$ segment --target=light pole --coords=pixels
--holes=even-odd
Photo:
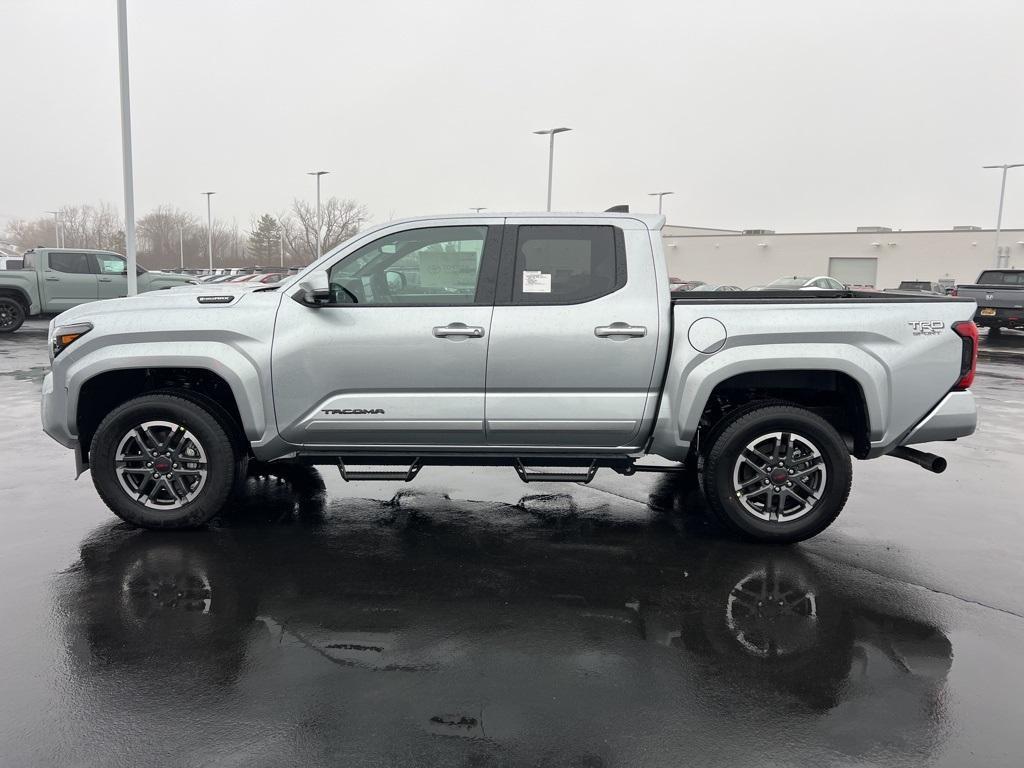
[[[207,198],[208,220],[208,247],[209,269],[209,273],[213,275],[213,263],[212,240],[212,219],[211,196],[217,192],[202,192]]]
[[[279,233],[280,255],[280,265],[283,269],[285,265],[284,231],[284,226],[283,221],[279,220]]]
[[[120,98],[122,150],[122,162],[125,208],[125,241],[127,265],[127,296],[137,295],[137,251],[134,209],[133,172],[132,155],[129,74],[126,0],[118,0],[117,7]]]
[[[182,272],[184,272],[184,262],[183,239],[183,228],[179,225],[179,238],[180,260],[180,267]]]
[[[51,211],[45,211],[46,213],[50,213],[54,215],[55,238],[55,247],[59,248],[63,247],[61,241],[60,235],[59,210],[55,210]]]
[[[995,238],[995,248],[996,262],[995,266],[999,267],[999,244],[1001,232],[1001,222],[1002,216],[1007,174],[1008,169],[1024,166],[1024,162],[1015,164],[1004,164],[983,166],[984,169],[1002,169],[1001,187],[999,200]]]
[[[661,214],[662,212],[662,202],[664,196],[674,194],[674,192],[668,191],[664,191],[660,192],[647,193],[651,196],[658,196],[658,213]]]
[[[551,211],[553,167],[554,139],[556,134],[572,130],[572,129],[564,127],[534,131],[533,133],[539,135],[549,135],[549,163],[548,174],[547,197],[547,212]]]
[[[321,248],[322,239],[321,200],[321,177],[328,174],[330,172],[322,171],[307,172],[307,175],[316,176],[317,195],[316,208],[317,234],[317,260],[322,254],[322,246]]]

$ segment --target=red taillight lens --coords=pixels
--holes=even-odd
[[[958,295],[958,288],[954,286],[950,291],[948,295],[950,296],[957,297]]]
[[[972,384],[975,376],[978,353],[978,329],[974,321],[959,321],[952,325],[953,331],[962,338],[962,352],[960,377],[954,386],[953,390],[967,390]]]

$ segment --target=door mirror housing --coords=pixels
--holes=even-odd
[[[392,291],[401,290],[405,289],[407,286],[407,280],[406,276],[403,272],[395,270],[387,270],[385,273],[385,277],[388,288]]]
[[[311,274],[298,284],[297,291],[293,296],[298,302],[311,307],[319,307],[330,302],[331,294],[327,272],[319,269]]]

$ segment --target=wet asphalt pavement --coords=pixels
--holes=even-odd
[[[1024,519],[1018,475],[1024,472],[1024,356],[1024,338],[1006,335],[997,346],[1000,357],[982,363],[976,387],[983,423],[974,438],[929,447],[951,461],[941,477],[891,458],[856,463],[853,495],[836,524],[812,541],[786,549],[739,544],[720,537],[703,514],[700,498],[650,476],[624,477],[602,470],[590,486],[520,483],[511,470],[426,468],[414,483],[344,483],[328,468],[251,477],[247,496],[210,530],[182,533],[137,531],[118,522],[100,502],[88,477],[73,480],[73,456],[39,431],[38,392],[47,365],[44,323],[34,322],[0,341],[0,506],[5,521],[0,550],[4,630],[0,635],[0,766],[344,766],[1022,765],[1024,757]]]

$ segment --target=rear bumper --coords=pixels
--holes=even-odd
[[[949,440],[970,435],[975,431],[977,424],[977,411],[972,392],[968,390],[950,392],[943,399],[899,444],[906,445],[935,441]]]
[[[992,327],[996,326],[1012,328],[1024,328],[1024,309],[1012,308],[990,307],[980,304],[973,321],[980,327]],[[983,315],[982,311],[994,311],[995,314]]]

